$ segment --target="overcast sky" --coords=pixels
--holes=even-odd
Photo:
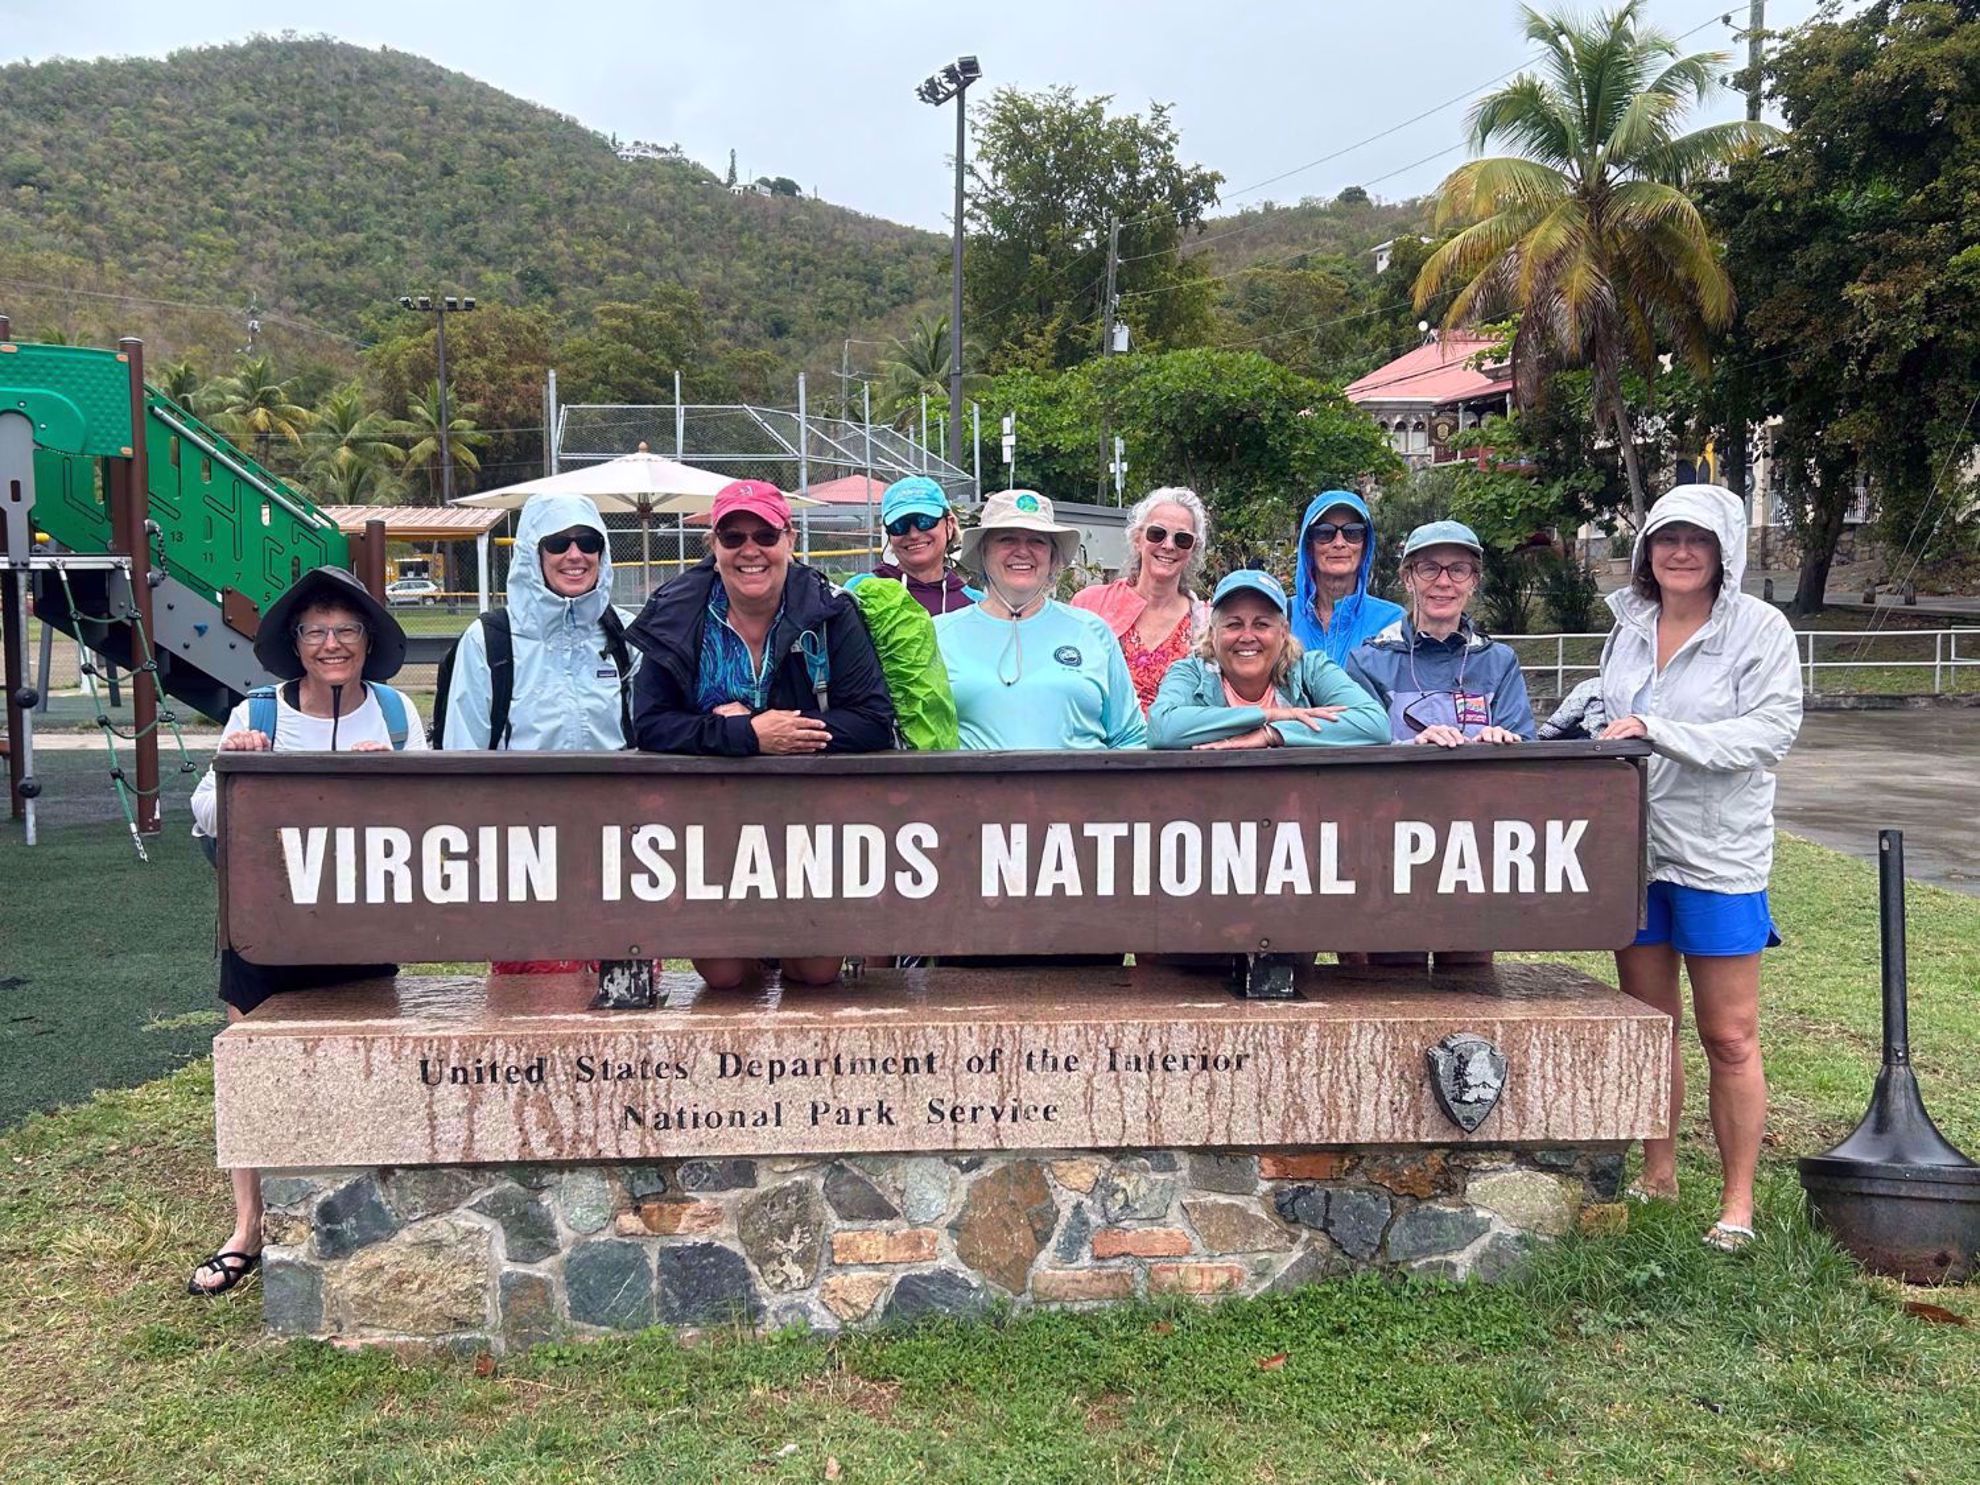
[[[831,201],[891,219],[946,230],[952,188],[953,104],[940,115],[913,95],[918,81],[962,52],[979,56],[988,86],[1069,84],[1081,94],[1111,93],[1122,110],[1172,102],[1186,157],[1225,173],[1225,210],[1269,199],[1289,202],[1359,183],[1389,199],[1427,192],[1458,160],[1464,99],[1524,64],[1528,55],[1512,0],[1238,0],[1220,7],[1205,0],[1006,0],[1001,5],[948,7],[898,0],[769,0],[660,4],[480,0],[477,4],[342,0],[322,28],[349,42],[410,51],[618,135],[675,144],[719,173],[732,146],[747,177],[785,174]],[[180,47],[236,41],[271,24],[266,0],[0,0],[0,44],[9,60],[163,53]],[[1651,20],[1694,50],[1745,51],[1720,16],[1745,24],[1746,0],[1651,0]],[[1775,29],[1806,20],[1816,0],[1769,0],[1766,20]],[[1725,93],[1702,117],[1738,117],[1742,100]]]

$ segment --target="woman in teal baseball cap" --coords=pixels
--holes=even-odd
[[[926,476],[910,476],[892,483],[883,494],[880,517],[893,560],[875,565],[873,575],[902,582],[931,617],[966,608],[982,599],[982,591],[966,585],[961,573],[949,562],[958,540],[958,526],[940,483]]]
[[[1287,595],[1276,578],[1261,570],[1240,570],[1227,575],[1214,590],[1209,627],[1195,654],[1178,661],[1166,672],[1149,715],[1150,745],[1156,748],[1214,750],[1286,746],[1378,744],[1388,741],[1388,723],[1382,708],[1323,653],[1305,650],[1292,633]]]

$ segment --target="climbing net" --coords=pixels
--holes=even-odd
[[[148,798],[156,800],[161,786],[141,790],[121,765],[117,751],[117,740],[135,743],[168,727],[177,747],[181,775],[195,772],[175,710],[165,703],[165,693],[160,685],[156,654],[140,612],[126,585],[122,610],[101,615],[85,612],[78,604],[65,566],[55,567],[70,614],[75,621],[105,624],[130,623],[138,642],[133,654],[144,656],[142,664],[134,668],[131,676],[148,675],[160,703],[153,721],[144,727],[119,728],[110,716],[97,687],[99,667],[88,657],[79,666],[108,755],[109,774],[139,861],[149,862],[138,823],[138,802]]]

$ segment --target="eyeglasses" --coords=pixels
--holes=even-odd
[[[1442,563],[1431,560],[1418,560],[1410,564],[1411,571],[1424,583],[1433,583],[1440,577],[1448,577],[1453,581],[1460,584],[1477,579],[1480,570],[1476,563],[1465,561]]]
[[[1172,542],[1176,549],[1182,551],[1189,551],[1196,545],[1197,537],[1194,532],[1184,529],[1173,530],[1159,525],[1151,525],[1144,528],[1144,536],[1147,543],[1152,546],[1160,545],[1166,540]]]
[[[605,549],[605,536],[596,530],[586,528],[573,532],[563,532],[544,537],[539,543],[540,550],[551,555],[563,555],[574,544],[580,552],[589,555],[600,555]]]
[[[1349,546],[1361,546],[1365,542],[1368,528],[1365,523],[1337,523],[1323,521],[1309,527],[1309,544],[1316,546],[1330,545],[1337,536],[1344,538]]]
[[[333,638],[344,646],[356,646],[368,633],[364,624],[355,622],[335,625],[298,625],[295,631],[297,637],[303,644],[313,648],[323,647]]]
[[[936,529],[947,517],[943,515],[931,515],[923,511],[903,516],[886,523],[885,530],[890,537],[900,537],[905,535],[911,530],[917,532],[926,532]]]
[[[775,547],[781,540],[784,533],[779,529],[765,525],[746,529],[738,527],[723,527],[715,533],[716,539],[724,550],[736,551],[750,544],[765,550]]]

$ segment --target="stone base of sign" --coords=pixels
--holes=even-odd
[[[626,1164],[403,1167],[266,1173],[265,1320],[273,1332],[357,1342],[511,1350],[544,1341],[661,1326],[801,1327],[827,1332],[1010,1307],[1083,1306],[1145,1298],[1258,1295],[1364,1269],[1491,1281],[1514,1271],[1534,1246],[1578,1228],[1611,1232],[1628,1217],[1620,1202],[1622,1144],[1537,1149],[1388,1147],[1255,1150],[1178,1149],[685,1159]]]

